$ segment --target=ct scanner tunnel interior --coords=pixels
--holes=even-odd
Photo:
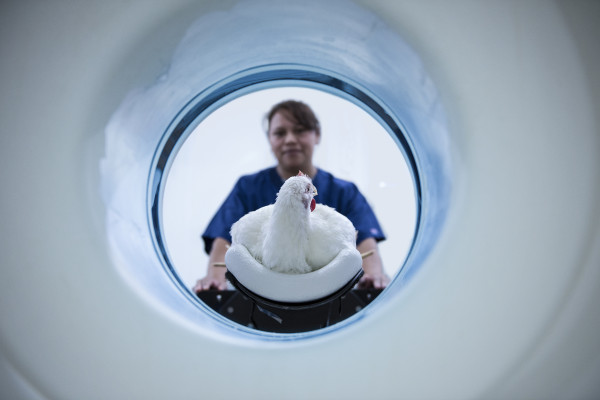
[[[124,398],[596,398],[600,395],[600,316],[597,310],[600,290],[599,150],[600,56],[598,48],[600,3],[592,1],[552,2],[416,2],[358,1],[354,3],[379,17],[414,49],[435,84],[445,109],[456,156],[450,212],[439,240],[418,272],[396,295],[362,319],[339,330],[305,340],[263,341],[241,335],[228,335],[173,313],[118,270],[106,234],[105,205],[99,193],[99,164],[104,154],[106,124],[129,92],[152,84],[169,66],[175,48],[193,21],[212,12],[230,12],[237,2],[177,2],[4,2],[0,8],[0,146],[2,169],[0,278],[0,397],[9,399]]]

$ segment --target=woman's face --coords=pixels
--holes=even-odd
[[[269,127],[268,136],[272,151],[277,159],[280,166],[287,170],[300,170],[312,166],[312,158],[315,145],[319,143],[321,137],[315,130],[311,130],[301,125],[286,111],[278,111],[273,116],[270,122]]]

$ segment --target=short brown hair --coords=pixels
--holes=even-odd
[[[310,107],[306,104],[300,101],[291,100],[287,100],[276,104],[273,106],[266,116],[266,121],[267,133],[272,119],[275,114],[280,111],[285,111],[291,115],[296,121],[299,124],[305,128],[310,130],[314,130],[320,136],[320,124],[316,116]]]

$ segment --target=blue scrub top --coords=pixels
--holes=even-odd
[[[230,230],[232,225],[243,216],[248,213],[275,202],[277,194],[284,181],[278,174],[275,167],[271,167],[250,175],[241,176],[215,215],[202,235],[205,245],[205,252],[209,253],[214,239],[220,237],[231,242]],[[336,178],[328,172],[318,169],[317,173],[312,182],[319,192],[315,199],[317,203],[328,205],[347,217],[351,221],[358,232],[357,243],[371,237],[377,241],[386,240],[381,228],[374,213],[364,197],[355,185],[351,182]]]

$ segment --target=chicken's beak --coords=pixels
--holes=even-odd
[[[318,195],[318,193],[316,188],[313,184],[313,197]]]

